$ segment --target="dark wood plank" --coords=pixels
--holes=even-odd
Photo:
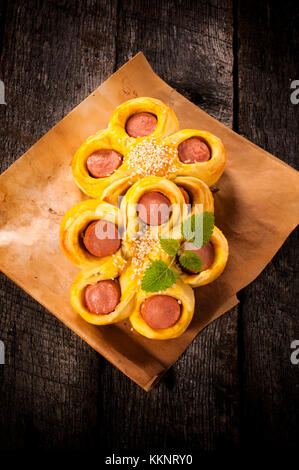
[[[123,449],[150,450],[154,449],[199,451],[230,450],[236,446],[239,440],[238,429],[239,418],[238,413],[237,363],[236,326],[237,310],[235,309],[216,321],[205,329],[164,377],[159,385],[148,393],[138,388],[117,370],[107,364],[102,374],[102,381],[110,385],[102,388],[100,438],[107,450]]]
[[[168,83],[185,96],[211,115],[230,127],[232,126],[233,108],[233,91],[232,84],[233,56],[232,51],[233,21],[232,0],[205,0],[199,1],[193,0],[160,2],[160,0],[136,2],[131,0],[120,3],[119,19],[117,33],[117,67],[141,50],[146,56],[157,73]]]
[[[239,402],[237,351],[237,308],[210,325],[194,342],[158,387],[148,394],[139,389],[9,281],[2,277],[3,301],[0,330],[7,347],[9,366],[1,367],[1,413],[2,445],[10,448],[37,445],[44,447],[98,447],[99,437],[106,448],[144,448],[149,445],[155,447],[205,449],[227,449],[238,442]],[[2,170],[6,167],[115,69],[139,50],[143,51],[159,74],[173,86],[205,110],[229,126],[233,122],[232,45],[233,15],[231,1],[173,2],[119,2],[119,10],[116,16],[116,2],[62,2],[8,2],[7,7],[1,61],[1,75],[6,85],[8,106],[0,110],[8,128],[2,127]],[[290,342],[298,336],[295,326],[295,235],[292,235],[263,275],[244,292],[241,332],[243,326],[241,365],[244,364],[243,387],[243,440],[255,445],[259,442],[292,446],[296,435],[295,406],[296,366],[290,365]],[[298,106],[291,105],[289,99],[289,81],[298,77],[295,28],[298,16],[291,1],[286,3],[283,11],[259,2],[242,2],[237,20],[239,90],[235,96],[235,126],[247,137],[294,165],[297,140]]]
[[[298,231],[292,234],[273,260],[255,282],[243,291],[242,327],[243,335],[242,359],[243,365],[243,414],[242,440],[249,448],[264,447],[270,449],[295,448],[297,444],[298,428],[296,421],[296,404],[298,396],[298,367],[290,362],[290,343],[299,337],[298,321],[296,317],[298,309],[298,284],[296,280],[296,261],[298,257]],[[290,100],[290,82],[298,77],[298,55],[299,51],[298,30],[299,9],[295,2],[285,1],[280,8],[273,2],[239,1],[238,22],[238,59],[239,95],[238,130],[243,135],[291,165],[298,164],[299,134],[298,136],[299,106],[293,105]]]
[[[105,448],[144,448],[144,443],[157,447],[202,449],[206,450],[232,446],[238,442],[238,397],[236,332],[237,328],[237,309],[212,324],[201,334],[165,378],[160,386],[148,394],[139,389],[107,362],[99,360],[93,352],[9,281],[3,279],[3,291],[12,293],[3,317],[4,338],[12,352],[10,356],[11,366],[3,369],[2,391],[3,395],[2,430],[10,422],[10,428],[3,442],[9,447],[21,447],[34,441],[43,447],[96,447],[100,437]],[[12,101],[22,91],[17,100],[17,119],[8,108],[6,114],[8,137],[4,136],[5,144],[5,156],[21,153],[106,76],[114,65],[113,54],[117,53],[116,67],[139,50],[143,50],[156,70],[176,88],[226,124],[231,126],[233,92],[230,77],[232,70],[232,10],[230,2],[219,3],[194,1],[184,5],[171,2],[167,5],[144,2],[135,7],[129,2],[120,5],[117,29],[114,20],[113,9],[104,11],[104,1],[98,12],[92,3],[83,8],[80,3],[75,11],[65,2],[40,5],[30,1],[28,11],[18,3],[8,9],[5,40],[9,47],[2,57],[2,68],[7,61],[10,65],[4,72],[9,76],[8,101]],[[72,387],[60,375],[70,377],[74,367],[79,370],[80,383]],[[7,58],[11,55],[17,59],[24,56],[21,71]],[[63,345],[59,344],[61,353],[56,355],[55,341],[63,337]],[[49,364],[48,373],[42,372],[41,357]],[[31,70],[40,70],[40,76],[31,76]],[[20,371],[24,351],[28,358]],[[117,50],[112,41],[117,31]],[[23,423],[16,434],[17,419]],[[15,352],[19,347],[20,340],[22,345],[16,360]],[[54,56],[52,47],[58,48],[58,57]],[[20,325],[27,325],[23,341],[23,331]],[[32,344],[39,345],[32,355]],[[66,89],[60,89],[61,82],[66,84]],[[95,403],[97,399],[100,407],[98,413]],[[7,159],[4,168],[13,160]],[[17,41],[11,41],[15,33]]]
[[[237,323],[237,308],[216,321],[202,332],[157,387],[146,394],[107,363],[101,379],[110,386],[102,388],[102,418],[104,425],[100,427],[101,440],[107,449],[145,449],[150,448],[211,450],[234,447],[238,442],[239,410],[238,405]],[[233,64],[232,47],[232,26],[233,22],[231,2],[195,1],[172,2],[145,1],[141,2],[128,1],[120,3],[117,39],[117,68],[141,49],[157,73],[175,88],[211,114],[232,127],[233,88],[231,77]]]
[[[116,2],[44,1],[31,0],[26,2],[19,1],[7,2],[6,8],[2,9],[4,25],[0,66],[0,77],[5,82],[7,107],[0,106],[1,122],[1,171],[5,169],[40,137],[113,72],[115,55]],[[6,365],[0,367],[0,447],[13,449],[26,447],[59,448],[82,448],[97,447],[98,440],[96,431],[101,384],[100,373],[104,360],[77,336],[65,327],[43,308],[5,277],[0,276],[1,301],[0,336],[6,347]]]

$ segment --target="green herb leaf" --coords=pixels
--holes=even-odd
[[[203,266],[203,262],[199,255],[196,253],[190,250],[186,250],[180,257],[179,259],[180,263],[182,266],[190,271],[194,271],[196,272],[201,271]]]
[[[160,236],[159,238],[161,246],[166,253],[172,256],[176,255],[180,247],[180,245],[178,241],[174,239],[164,237]]]
[[[177,272],[169,268],[168,264],[161,260],[154,260],[150,265],[145,272],[143,276],[141,287],[144,291],[151,292],[157,292],[165,290],[173,285],[176,281],[178,276]]]
[[[214,225],[214,214],[211,212],[206,212],[199,214],[194,214],[183,222],[181,226],[181,232],[184,238],[189,241],[193,243],[196,247],[200,248],[206,244],[210,239],[213,231]]]

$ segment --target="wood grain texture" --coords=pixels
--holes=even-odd
[[[298,317],[298,231],[295,231],[289,238],[257,280],[245,289],[242,295],[242,307],[241,324],[243,341],[242,354],[243,369],[242,374],[243,393],[242,400],[243,427],[242,432],[242,440],[247,447],[265,447],[269,450],[287,448],[295,450],[297,444],[298,428],[296,421],[296,402],[298,398],[298,366],[291,364],[290,357],[291,352],[290,345],[293,340],[299,338]],[[293,166],[298,164],[299,134],[298,136],[299,105],[293,105],[290,100],[290,82],[298,77],[298,61],[299,43],[298,39],[299,9],[294,2],[284,2],[283,8],[273,8],[273,2],[244,1],[240,3],[238,14],[238,42],[239,110],[238,129],[241,134]]]
[[[7,364],[0,367],[0,449],[33,448],[99,449],[99,441],[103,449],[231,450],[241,443],[246,447],[266,444],[293,448],[296,436],[295,410],[296,366],[290,364],[290,341],[299,337],[295,300],[295,264],[297,235],[293,233],[262,275],[241,294],[240,321],[237,307],[207,327],[193,342],[184,354],[166,374],[159,385],[148,393],[140,389],[4,276],[0,276],[0,338],[5,342]],[[111,1],[50,0],[1,1],[0,14],[0,78],[5,82],[7,107],[1,106],[1,172],[7,167],[116,69],[141,49],[157,73],[172,86],[210,114],[294,166],[298,144],[298,107],[290,104],[290,80],[297,79],[298,40],[295,32],[298,25],[298,11],[294,9],[294,2],[285,2],[283,11],[268,2],[223,0]]]
[[[236,363],[236,309],[210,324],[195,340],[173,367],[168,371],[158,386],[148,393],[138,388],[118,371],[107,364],[102,376],[110,386],[102,388],[102,407],[100,415],[101,426],[100,431],[101,441],[106,449],[125,449],[148,450],[156,449],[200,451],[223,450],[232,450],[238,442],[238,392],[236,385],[237,376]]]
[[[230,127],[232,126],[233,98],[232,78],[233,64],[232,43],[233,23],[232,0],[219,1],[215,0],[204,1],[188,0],[148,1],[136,2],[128,0],[119,4],[117,36],[117,67],[141,50],[145,55],[160,77],[181,93],[211,115]]]
[[[106,424],[101,429],[101,438],[107,448],[159,448],[210,450],[233,447],[238,443],[239,410],[238,405],[239,394],[237,352],[237,307],[208,327],[194,340],[185,353],[163,379],[161,384],[146,394],[107,364],[103,380],[111,385],[108,390],[104,389],[103,411],[102,418]],[[232,44],[232,2],[173,2],[146,1],[142,2],[126,1],[119,4],[117,35],[117,68],[141,49],[156,72],[172,86],[228,126],[232,126],[233,89],[231,77],[233,65]],[[105,431],[108,427],[112,430],[113,442]],[[109,401],[112,385],[114,399]],[[121,409],[122,413],[114,413],[114,408]],[[133,432],[128,430],[128,421]]]
[[[99,434],[105,447],[141,448],[145,441],[147,446],[189,447],[209,450],[237,443],[238,408],[236,332],[237,324],[237,309],[207,328],[155,390],[148,395],[91,350],[9,281],[1,277],[4,302],[2,328],[4,339],[9,344],[11,367],[4,369],[2,388],[3,397],[2,424],[5,446],[13,448],[36,442],[41,447],[95,447]],[[76,3],[70,7],[68,2],[31,2],[26,7],[20,2],[11,3],[6,12],[4,41],[7,46],[3,51],[1,61],[4,79],[8,84],[7,99],[9,103],[16,101],[17,108],[8,107],[5,111],[3,169],[10,163],[114,70],[139,50],[143,50],[156,70],[174,86],[228,125],[232,124],[232,12],[230,1],[222,4],[204,2],[199,9],[197,2],[189,2],[186,9],[182,3],[171,2],[167,4],[142,2],[137,6],[119,1],[118,12],[113,2],[108,9],[106,2]],[[17,421],[21,418],[24,424],[16,434]],[[19,401],[11,391],[13,382]],[[48,365],[44,372],[41,357]],[[21,325],[27,325],[24,336]],[[10,433],[4,432],[8,422]],[[60,375],[70,377],[66,382]],[[132,424],[128,433],[128,420]],[[210,49],[214,57],[210,60]]]
[[[114,38],[116,22],[115,2],[85,2],[47,1],[27,1],[8,2],[3,12],[4,28],[0,66],[1,77],[5,84],[7,107],[0,106],[1,120],[1,171],[5,169],[40,137],[113,72],[115,52]],[[1,274],[0,281],[1,299],[0,336],[6,347],[6,366],[0,366],[0,436],[1,448],[41,447],[46,448],[87,448],[97,445],[96,429],[98,416],[98,402],[100,398],[100,373],[104,360],[83,341],[59,322],[36,302]],[[99,18],[105,17],[105,21],[99,31]]]

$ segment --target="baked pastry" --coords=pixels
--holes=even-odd
[[[193,289],[188,285],[178,279],[175,284],[160,293],[156,293],[146,292],[140,288],[136,290],[135,303],[130,315],[130,321],[133,327],[138,333],[151,339],[171,339],[180,336],[188,327],[194,315],[195,299]],[[131,266],[127,271],[126,276],[130,276],[135,266]]]
[[[128,246],[132,240],[140,230],[142,223],[150,227],[152,236],[159,234],[159,235],[174,234],[175,229],[181,225],[188,212],[184,197],[178,186],[173,182],[167,179],[158,177],[145,177],[132,185],[126,193],[121,202],[121,212],[126,225],[126,229],[124,233],[124,245]]]
[[[228,246],[226,238],[214,224],[214,200],[209,185],[214,184],[223,172],[225,164],[225,151],[221,140],[209,132],[191,129],[178,131],[178,122],[173,110],[159,100],[146,97],[127,101],[114,109],[107,128],[98,132],[83,143],[73,158],[72,169],[76,183],[88,195],[95,198],[81,202],[68,211],[62,221],[60,232],[61,247],[68,259],[82,269],[72,285],[71,302],[75,310],[87,321],[96,325],[106,325],[129,318],[134,330],[151,339],[169,339],[177,337],[185,331],[193,318],[195,305],[193,287],[205,285],[216,279],[224,270],[228,257]]]
[[[226,159],[224,146],[221,140],[210,132],[206,131],[191,129],[184,129],[164,139],[166,145],[174,146],[178,153],[177,171],[180,176],[194,176],[200,179],[210,186],[216,183],[223,173]]]
[[[156,126],[149,135],[151,139],[158,140],[174,132],[178,129],[178,122],[175,114],[172,109],[159,100],[145,97],[127,101],[116,108],[113,112],[107,128],[98,132],[86,140],[80,147],[74,156],[71,165],[74,178],[77,184],[88,196],[101,199],[103,190],[120,179],[131,175],[130,160],[129,156],[131,147],[143,141],[147,138],[146,134],[139,137],[134,137],[127,132],[126,122],[131,118],[131,131],[134,127],[134,120],[132,123],[132,118],[137,119],[146,114],[153,117],[156,121]],[[104,150],[106,154],[100,153]]]
[[[228,244],[227,240],[223,234],[220,229],[214,226],[213,232],[209,244],[205,245],[205,246],[209,247],[208,259],[206,264],[200,272],[196,273],[189,272],[185,272],[181,275],[181,279],[186,283],[193,287],[197,287],[202,286],[208,284],[212,282],[220,276],[225,268],[228,258],[229,251]]]
[[[123,269],[123,259],[116,257],[112,259],[108,260],[100,266],[89,268],[80,272],[74,281],[71,290],[71,303],[74,308],[87,322],[97,325],[105,325],[115,323],[123,320],[130,315],[135,304],[134,293],[128,289],[128,284],[124,279],[121,273]]]
[[[170,179],[180,176],[191,176],[199,178],[210,186],[216,182],[223,172],[225,164],[225,149],[220,139],[209,132],[192,129],[178,131],[178,122],[175,114],[172,109],[159,100],[145,97],[127,101],[116,108],[112,114],[107,129],[99,131],[84,142],[75,154],[71,165],[74,178],[79,187],[90,197],[105,199],[108,203],[106,189],[111,196],[109,188],[114,187],[119,193],[124,182],[128,185],[145,176],[166,176]],[[146,131],[140,136],[140,129],[141,125],[145,126]],[[146,121],[145,117],[154,119],[156,123]]]
[[[105,263],[111,255],[120,255],[121,249],[121,238],[122,226],[121,215],[117,207],[111,205],[99,200],[86,200],[72,207],[65,215],[62,220],[60,228],[60,242],[63,252],[72,263],[82,268],[93,266],[97,267]]]

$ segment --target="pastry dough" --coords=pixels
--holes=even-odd
[[[146,292],[139,290],[136,294],[136,303],[133,312],[130,316],[130,321],[134,329],[145,337],[152,339],[164,340],[178,337],[187,329],[193,317],[195,305],[195,299],[193,289],[179,279],[172,287],[170,287],[161,294],[170,296],[178,300],[181,304],[181,315],[176,324],[171,327],[162,329],[153,329],[145,322],[140,312],[140,308],[143,301],[147,298],[156,294],[153,293]]]
[[[204,211],[204,212],[208,211],[214,213],[214,201],[212,193],[207,185],[202,181],[198,178],[189,176],[177,176],[173,181],[176,185],[181,186],[190,194],[191,198],[191,211],[190,215]]]
[[[211,266],[206,270],[199,273],[193,274],[182,273],[181,279],[186,283],[193,287],[197,287],[202,286],[208,284],[212,282],[221,275],[226,265],[228,258],[229,250],[227,241],[220,229],[215,226],[214,227],[213,233],[210,240],[212,244],[214,249],[214,260]]]
[[[81,202],[68,211],[63,218],[60,230],[60,238],[62,250],[71,262],[83,269],[74,281],[71,291],[71,303],[75,310],[88,322],[97,325],[105,325],[117,322],[129,317],[133,328],[142,335],[152,339],[167,339],[179,337],[186,329],[192,320],[195,305],[193,287],[205,285],[213,281],[222,273],[228,259],[228,246],[227,241],[221,231],[215,227],[210,241],[213,245],[215,257],[211,267],[197,274],[188,274],[182,271],[173,258],[162,249],[159,240],[160,235],[177,239],[182,244],[181,223],[190,215],[204,211],[214,212],[214,201],[209,186],[217,181],[223,172],[225,164],[225,151],[221,140],[207,131],[188,129],[178,131],[178,122],[174,111],[160,100],[147,97],[142,97],[127,101],[116,108],[112,113],[107,129],[102,130],[87,139],[76,152],[71,165],[74,178],[78,186],[93,199]],[[115,254],[101,258],[94,256],[87,251],[83,243],[83,235],[86,228],[91,222],[102,219],[112,222],[117,226],[122,237],[121,246]],[[181,316],[174,326],[162,329],[151,328],[144,320],[140,312],[140,307],[145,299],[157,294],[175,297],[181,304]],[[121,291],[120,302],[114,311],[106,315],[94,314],[87,309],[84,296],[85,288],[100,280],[119,279]],[[142,224],[138,216],[136,205],[142,196],[148,192],[160,192],[170,200],[172,212],[168,221],[158,226]],[[143,274],[151,262],[158,259],[164,261],[178,272],[177,282],[171,288],[159,293],[149,293],[141,289]],[[91,176],[87,168],[87,160],[90,155],[101,149],[114,150],[122,155],[122,163],[110,176],[97,178]],[[207,161],[188,164],[181,162],[178,155],[178,145],[191,137],[198,137],[206,143],[210,150],[211,158]],[[150,136],[134,138],[128,135],[126,128],[127,120],[133,115],[142,112],[152,113],[157,119],[157,127]],[[179,186],[183,187],[190,195],[192,204],[190,213]]]
[[[111,116],[108,127],[109,129],[123,145],[128,146],[146,139],[146,137],[141,137],[135,138],[128,135],[126,131],[126,123],[129,117],[137,113],[144,112],[152,113],[157,119],[157,126],[151,137],[159,140],[177,131],[179,127],[177,118],[173,110],[163,102],[157,99],[146,97],[140,97],[124,102],[114,110]]]
[[[81,190],[91,197],[96,198],[100,198],[103,190],[115,182],[129,174],[127,167],[123,164],[110,176],[99,178],[92,177],[88,171],[86,164],[88,157],[97,150],[102,149],[111,149],[115,150],[121,154],[124,160],[125,147],[119,139],[107,129],[98,132],[86,140],[80,147],[74,156],[71,165],[74,178]]]
[[[177,281],[173,286],[160,293],[144,292],[134,281],[135,270],[134,265],[131,265],[124,274],[123,280],[129,287],[129,291],[134,290],[135,294],[135,304],[130,316],[130,322],[135,330],[144,336],[151,339],[159,339],[159,340],[175,338],[181,335],[188,327],[193,317],[195,304],[195,296],[192,288],[179,279]],[[159,329],[153,329],[145,322],[140,312],[140,308],[143,301],[147,298],[157,294],[161,294],[173,297],[181,303],[181,315],[177,323],[173,326],[169,328]],[[139,273],[139,278],[143,277]]]
[[[139,177],[132,172],[129,164],[128,157],[133,148],[138,148],[139,144],[153,141],[157,146],[161,145],[176,153],[180,143],[191,137],[198,136],[207,143],[211,151],[211,157],[209,161],[191,164],[182,163],[176,154],[173,164],[172,173],[167,176],[171,179],[180,176],[191,176],[199,178],[210,186],[216,182],[223,172],[225,164],[225,151],[221,140],[212,134],[206,131],[187,129],[176,132],[178,128],[177,118],[172,109],[159,100],[147,97],[143,97],[127,101],[116,108],[113,112],[107,128],[98,132],[86,140],[80,147],[74,156],[71,165],[74,178],[79,188],[92,198],[109,198],[108,194],[103,196],[106,190],[110,194],[109,188],[115,184],[117,188],[120,180],[135,182]],[[107,177],[96,178],[90,175],[86,163],[89,156],[94,152],[101,149],[113,149],[122,155],[122,165]],[[157,128],[151,136],[135,138],[128,135],[125,128],[127,119],[132,115],[144,111],[157,115]]]
[[[89,253],[85,248],[83,242],[83,233],[90,222],[102,219],[114,223],[118,228],[120,232],[122,230],[121,215],[118,208],[102,201],[96,200],[86,200],[76,205],[67,212],[63,218],[60,229],[60,242],[63,252],[72,263],[82,268],[89,266],[101,266],[107,262],[108,257],[99,258]],[[121,253],[121,248],[115,253],[117,254]]]
[[[203,162],[199,162],[191,164],[182,163],[177,157],[177,174],[181,176],[193,176],[199,178],[209,186],[215,183],[221,176],[224,170],[226,158],[225,155],[225,150],[222,142],[219,138],[207,131],[192,129],[184,129],[164,139],[164,142],[168,145],[173,146],[177,149],[180,143],[192,137],[200,137],[208,146],[211,152],[211,156],[210,160]]]
[[[99,267],[99,266],[94,267],[81,271],[75,279],[71,289],[71,303],[74,309],[88,322],[97,325],[105,325],[115,323],[123,320],[129,317],[134,307],[135,301],[134,292],[128,289],[128,284],[124,281],[120,266],[123,266],[123,259],[117,254],[112,260],[112,257]],[[95,284],[99,281],[110,279],[119,279],[121,294],[120,301],[115,310],[108,314],[102,315],[91,313],[86,307],[84,299],[84,291],[87,286]]]
[[[132,178],[130,176],[126,177],[116,181],[105,189],[102,194],[102,200],[116,206],[120,207],[121,200],[124,195],[125,195],[127,191],[133,184]]]
[[[164,178],[156,177],[147,177],[141,179],[130,188],[126,193],[121,203],[121,210],[122,216],[126,229],[123,238],[123,249],[128,257],[130,254],[130,246],[131,242],[140,232],[141,223],[138,217],[137,208],[138,202],[143,194],[152,191],[160,192],[168,198],[172,206],[172,212],[168,221],[158,226],[150,226],[151,234],[161,235],[173,238],[181,238],[180,229],[180,225],[188,213],[188,209],[185,203],[185,200],[178,186],[173,182]]]

